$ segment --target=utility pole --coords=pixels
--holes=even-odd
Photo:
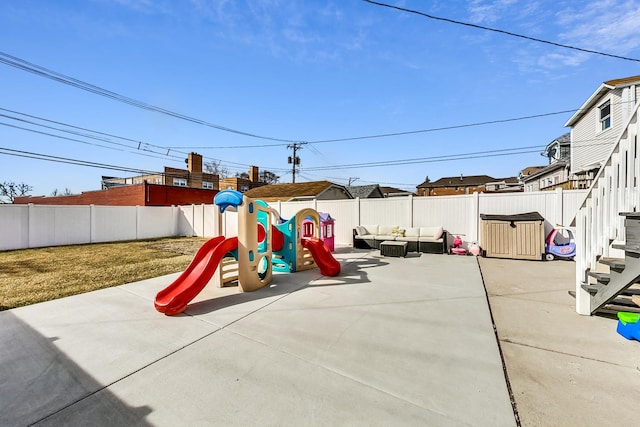
[[[293,150],[293,155],[288,157],[288,163],[293,165],[292,166],[292,183],[295,183],[296,171],[296,166],[300,164],[300,159],[297,155],[297,150],[301,149],[303,144],[307,144],[304,142],[298,142],[300,143],[296,143],[288,145],[287,148]]]

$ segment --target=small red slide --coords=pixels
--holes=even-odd
[[[337,276],[341,270],[341,265],[333,256],[331,252],[324,243],[323,241],[315,237],[310,237],[308,238],[302,238],[301,241],[303,247],[309,250],[315,262],[318,266],[322,275],[327,276]]]
[[[222,236],[218,236],[209,240],[200,248],[187,268],[175,281],[156,295],[155,304],[155,308],[166,315],[173,315],[178,314],[185,310],[189,302],[198,295],[211,279],[223,257],[230,251],[237,249],[238,245],[237,237],[226,238]]]

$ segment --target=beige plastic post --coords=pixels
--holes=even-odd
[[[245,196],[242,204],[238,206],[238,279],[239,289],[243,292],[253,291],[261,288],[271,282],[272,278],[272,263],[271,259],[272,255],[271,234],[270,226],[272,213],[270,209],[256,204],[254,200]],[[267,212],[267,230],[265,230],[265,238],[267,242],[266,251],[258,253],[258,212]]]
[[[314,237],[319,238],[320,236],[320,218],[319,214],[315,209],[307,208],[296,213],[295,217],[296,231],[295,229],[296,252],[296,271],[302,271],[317,267],[317,266],[309,250],[303,247],[301,239],[302,235],[301,230],[303,220],[310,216],[314,223]]]

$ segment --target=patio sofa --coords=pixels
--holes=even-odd
[[[404,228],[396,226],[376,225],[360,225],[353,229],[353,247],[363,249],[379,249],[382,241],[406,241],[408,244],[407,250],[411,252],[436,253],[447,253],[447,233],[441,226],[419,227]]]

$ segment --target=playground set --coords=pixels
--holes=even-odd
[[[225,190],[216,194],[214,202],[223,214],[227,208],[238,212],[238,236],[230,237],[218,236],[207,241],[197,252],[187,269],[172,283],[156,295],[155,308],[166,315],[174,315],[183,312],[187,306],[204,288],[213,277],[220,287],[235,279],[241,292],[255,291],[271,283],[273,271],[291,273],[318,267],[323,276],[337,276],[341,269],[340,263],[333,257],[331,251],[320,237],[322,223],[318,212],[309,208],[300,211],[290,219],[283,221],[278,213],[261,200],[254,200],[234,190]],[[333,233],[333,222],[331,221],[331,236]],[[333,248],[333,238],[330,242]]]

